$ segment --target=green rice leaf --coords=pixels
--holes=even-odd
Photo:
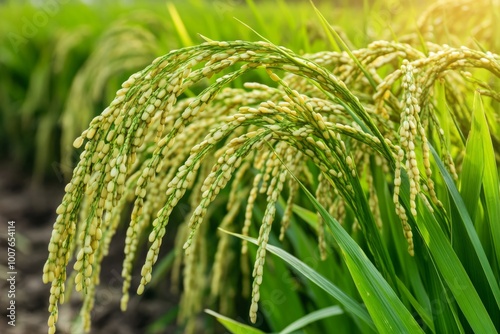
[[[267,29],[269,26],[263,18],[260,11],[255,4],[256,3],[252,0],[246,0],[246,3],[248,7],[251,11],[262,29]],[[267,35],[268,35],[265,30],[264,34]]]
[[[167,4],[167,8],[172,19],[175,28],[179,36],[181,41],[184,46],[190,46],[194,44],[190,37],[188,32],[174,4],[175,3],[168,2]]]
[[[313,212],[297,205],[293,205],[293,212],[298,215],[298,216],[312,227],[312,228],[317,229],[317,217],[316,213]]]
[[[426,283],[426,290],[431,300],[430,305],[430,309],[436,333],[450,334],[454,334],[458,333],[463,334],[465,332],[458,316],[459,311],[456,306],[456,302],[453,300],[453,296],[449,293],[449,289],[446,284],[430,254],[429,249],[423,250],[422,257],[426,256],[428,260],[420,262],[430,267],[424,274]]]
[[[338,243],[350,272],[359,291],[378,330],[383,332],[388,330],[400,333],[424,333],[410,313],[387,282],[376,268],[369,260],[360,247],[342,227],[339,222],[329,215],[327,211],[320,205],[314,197],[302,184],[297,178],[296,180],[303,189],[309,199],[320,214],[331,231],[336,242]]]
[[[331,30],[335,31],[333,30],[325,18],[321,19],[321,13],[318,11],[311,0],[311,3],[315,9],[317,13],[317,14],[320,18],[320,21],[325,32],[329,42],[333,50],[337,52],[341,52],[341,49],[334,37]]]
[[[327,212],[307,189],[301,184],[302,188],[311,202],[321,215],[332,233],[335,240],[341,249],[345,260],[360,294],[377,328],[381,332],[408,333],[424,333],[420,327],[393,290],[377,269],[369,260],[361,248],[342,227],[338,221],[332,217]]]
[[[457,302],[472,328],[477,332],[486,333],[496,333],[495,327],[484,305],[479,297],[475,288],[447,238],[439,227],[432,215],[425,206],[421,206],[425,209],[421,210],[423,215],[422,219],[417,219],[417,224],[425,242],[431,253],[442,275],[446,281]],[[430,144],[430,148],[441,173],[451,195],[451,199],[454,203],[459,213],[468,235],[486,276],[492,292],[498,305],[500,305],[500,292],[494,275],[483,248],[480,242],[464,202],[457,189],[451,177],[441,161],[435,149]]]
[[[483,160],[484,156],[483,141],[481,131],[483,131],[483,125],[480,118],[478,120],[476,108],[474,108],[475,110],[472,121],[471,128],[466,144],[466,150],[462,170],[460,186],[460,194],[466,207],[470,217],[475,217],[476,211],[478,206],[481,189],[481,180],[483,179],[484,171],[484,165]]]
[[[483,148],[483,157],[480,161],[484,168],[483,181],[483,187],[486,205],[486,213],[488,217],[496,260],[500,260],[500,200],[498,170],[495,159],[495,153],[490,134],[487,121],[485,117],[484,107],[481,99],[478,99],[479,108],[474,108],[473,122],[478,124],[480,128],[478,131]]]
[[[265,333],[255,328],[238,322],[232,319],[222,315],[216,312],[211,310],[205,309],[206,313],[213,316],[229,331],[234,334],[263,334]]]
[[[345,51],[347,52],[349,56],[361,70],[369,82],[372,88],[376,89],[377,85],[371,74],[368,71],[361,63],[345,43],[336,31],[331,26],[326,19],[317,8],[311,0],[311,3],[325,30],[333,46],[339,48],[339,46]],[[336,43],[332,43],[333,37]]]
[[[294,322],[278,333],[281,334],[288,334],[293,333],[298,330],[304,327],[313,322],[329,317],[342,314],[345,312],[338,306],[332,306],[327,308],[321,309],[310,313]]]
[[[434,322],[433,324],[432,318],[429,313],[425,310],[413,296],[404,284],[399,280],[398,281],[398,286],[400,290],[410,302],[424,322],[431,330],[434,334],[435,333]]]
[[[339,302],[344,308],[346,312],[356,317],[367,324],[373,329],[375,329],[373,322],[366,310],[354,299],[346,294],[336,286],[303,262],[298,259],[287,252],[275,246],[268,244],[265,248],[270,252],[278,256],[298,272],[320,287],[326,292],[339,301]],[[257,239],[220,229],[224,232],[257,245]]]
[[[494,243],[498,236],[498,224],[492,223],[500,221],[498,191],[498,182],[497,171],[491,139],[480,94],[476,92],[474,96],[473,112],[470,131],[467,138],[461,182],[460,193],[474,224],[474,228],[490,262],[494,264],[498,254],[495,254]],[[459,240],[454,247],[456,251],[490,314],[493,320],[500,316],[495,299],[495,293],[491,292],[485,271],[481,267],[481,263],[474,252],[469,251],[473,246],[469,240],[464,226],[458,225],[454,228],[454,240]],[[489,172],[489,178],[487,174],[487,168]]]
[[[424,333],[408,310],[388,283],[352,237],[347,233],[337,220],[330,215],[326,210],[314,197],[302,183],[291,173],[290,173],[302,188],[317,211],[322,217],[340,248],[346,264],[350,272],[354,282],[378,330],[384,332],[388,330],[400,333]],[[380,247],[384,247],[380,243]]]

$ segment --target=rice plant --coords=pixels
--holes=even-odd
[[[188,203],[191,210],[179,227],[176,271],[184,270],[180,320],[187,321],[187,331],[196,331],[193,316],[203,309],[206,288],[228,311],[232,296],[228,287],[221,287],[221,280],[235,264],[228,260],[239,256],[243,279],[253,283],[242,290],[249,292],[249,320],[257,322],[270,251],[284,259],[288,269],[304,275],[326,295],[331,307],[318,314],[304,308],[302,322],[345,314],[345,332],[460,333],[464,332],[495,333],[500,330],[500,224],[500,201],[498,173],[500,55],[479,47],[441,45],[418,38],[412,44],[377,40],[362,48],[350,50],[318,11],[318,19],[326,25],[325,35],[343,51],[326,51],[301,55],[261,37],[262,41],[214,41],[206,38],[204,43],[169,52],[126,80],[108,107],[90,123],[72,145],[84,148],[57,213],[42,281],[50,284],[49,333],[55,333],[59,304],[64,302],[68,276],[83,295],[82,317],[86,331],[91,327],[91,312],[104,256],[127,208],[132,203],[124,248],[122,310],[126,310],[131,288],[141,295],[152,280],[153,270],[174,209],[181,203]],[[294,225],[307,226],[305,238],[317,238],[313,251],[327,265],[313,268],[275,245],[297,242],[298,230],[290,232]],[[148,252],[142,263],[140,284],[132,287],[131,274],[143,237],[148,239]],[[345,269],[348,279],[323,275],[330,265]],[[215,255],[208,244],[218,224],[221,229]],[[249,328],[216,315],[229,328],[252,332]],[[253,72],[268,77],[270,84],[248,81]],[[202,82],[209,83],[192,96],[185,94]],[[208,288],[200,278],[209,273],[213,276]],[[243,88],[230,87],[235,80],[244,80]],[[237,249],[231,246],[235,235],[242,240]],[[498,12],[498,7],[484,0],[481,4]],[[315,298],[308,285],[307,297]]]

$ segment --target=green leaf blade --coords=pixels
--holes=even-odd
[[[211,310],[206,309],[205,312],[210,315],[214,317],[227,329],[234,334],[265,334],[258,329],[238,322],[234,320]]]
[[[309,279],[320,287],[326,292],[339,301],[343,306],[346,312],[354,316],[368,325],[373,329],[375,329],[373,322],[365,308],[360,305],[356,300],[346,294],[332,283],[307,265],[287,252],[275,246],[268,244],[265,248],[273,254],[279,257],[304,276]],[[257,239],[220,229],[224,232],[257,245]]]
[[[456,300],[473,329],[478,332],[491,333],[497,332],[485,307],[478,295],[476,290],[461,263],[443,232],[437,225],[432,223],[433,216],[426,207],[422,212],[425,216],[424,219],[417,220],[417,223],[426,243],[430,250],[442,275],[448,283],[451,290]],[[489,284],[494,297],[498,305],[500,301],[500,291],[491,267],[487,259],[483,248],[480,242],[464,202],[457,189],[450,175],[444,166],[434,148],[430,144],[430,148],[451,196],[451,199],[455,205],[460,215],[463,224]]]
[[[402,333],[423,333],[423,331],[384,278],[366,256],[359,246],[342,227],[339,222],[329,215],[327,211],[322,207],[308,190],[300,183],[307,196],[321,215],[332,232],[333,236],[342,250],[344,258],[356,285],[378,330],[382,332],[387,331]]]
[[[281,331],[279,334],[290,334],[302,328],[315,321],[323,319],[329,317],[342,314],[345,312],[338,306],[332,306],[327,308],[326,308],[312,312],[298,320],[294,322]]]

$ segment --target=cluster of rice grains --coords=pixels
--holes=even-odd
[[[126,310],[131,283],[131,274],[141,235],[148,235],[149,247],[142,269],[137,293],[141,294],[152,278],[152,269],[157,260],[169,218],[180,201],[190,204],[191,212],[180,228],[178,247],[184,250],[184,292],[181,312],[186,318],[201,309],[202,283],[196,279],[211,269],[213,277],[211,289],[214,295],[227,293],[219,285],[228,268],[227,255],[232,250],[227,235],[221,236],[212,268],[207,266],[203,222],[207,220],[217,194],[229,187],[226,215],[221,224],[223,228],[249,235],[258,196],[265,196],[266,205],[258,235],[258,248],[252,276],[250,320],[256,322],[267,245],[276,214],[276,204],[282,195],[286,203],[281,220],[280,240],[284,237],[299,190],[295,176],[311,187],[316,183],[318,200],[340,220],[347,209],[368,213],[355,223],[366,236],[382,228],[372,177],[366,177],[373,163],[391,175],[396,213],[401,219],[411,255],[414,251],[410,224],[417,215],[418,197],[433,210],[443,209],[434,190],[427,138],[434,138],[451,174],[456,176],[455,166],[436,113],[433,92],[436,80],[457,91],[470,87],[471,75],[465,69],[482,68],[500,76],[499,55],[465,48],[454,48],[429,44],[427,55],[406,44],[379,41],[354,52],[364,71],[345,53],[325,52],[301,57],[286,49],[264,42],[207,42],[200,45],[170,52],[125,82],[108,108],[91,122],[89,128],[73,142],[75,147],[84,147],[57,214],[43,276],[44,283],[51,283],[49,333],[54,333],[59,304],[64,301],[67,266],[75,255],[73,277],[76,290],[85,292],[82,313],[86,330],[90,329],[90,316],[101,264],[128,202],[134,202],[126,235],[121,309]],[[248,82],[243,89],[227,88],[228,84],[245,73],[259,68],[264,68],[277,87]],[[457,101],[459,96],[450,91],[450,111],[458,122],[469,120],[469,115]],[[187,98],[181,95],[192,86],[213,76],[218,77],[196,97]],[[320,220],[317,233],[321,257],[326,256],[325,232]],[[410,182],[409,207],[400,202],[400,187],[403,182]],[[242,254],[247,252],[247,244],[243,241]],[[244,219],[235,219],[240,211]],[[491,98],[499,95],[490,90]]]
[[[117,21],[104,32],[87,60],[77,73],[71,85],[66,105],[61,116],[62,129],[62,165],[71,167],[71,143],[78,134],[82,132],[95,114],[94,106],[106,99],[105,95],[110,80],[124,73],[132,73],[149,65],[152,59],[159,55],[158,38],[155,34],[154,26],[163,24],[159,16],[147,14],[143,12],[137,12],[130,17]],[[61,41],[59,48],[65,51],[64,45]],[[57,64],[64,64],[64,60],[58,60]],[[75,37],[71,35],[71,40],[74,44]]]

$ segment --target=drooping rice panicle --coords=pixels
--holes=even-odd
[[[171,52],[127,80],[111,103],[75,141],[74,146],[84,148],[57,213],[43,276],[44,283],[51,283],[49,331],[54,332],[58,314],[58,304],[63,302],[68,263],[74,255],[75,288],[86,293],[81,315],[88,330],[101,263],[119,223],[120,213],[129,202],[133,205],[126,233],[122,309],[127,307],[133,266],[141,237],[148,233],[149,249],[141,270],[141,281],[136,291],[141,295],[149,282],[173,211],[180,203],[188,203],[190,213],[181,224],[176,249],[187,251],[176,259],[174,276],[179,274],[184,260],[184,288],[189,290],[182,299],[180,317],[186,319],[203,308],[201,300],[204,286],[194,278],[210,270],[213,274],[211,285],[213,294],[221,293],[220,279],[229,265],[223,255],[229,247],[227,234],[220,239],[213,267],[209,269],[206,240],[211,206],[215,205],[218,195],[228,186],[229,205],[222,225],[249,236],[254,219],[253,210],[262,198],[267,204],[259,230],[257,256],[254,264],[250,320],[256,321],[265,264],[266,248],[276,214],[276,205],[286,186],[288,195],[280,229],[280,240],[284,237],[291,220],[294,202],[298,199],[298,184],[288,176],[289,172],[308,181],[309,186],[318,179],[317,196],[333,216],[342,222],[349,212],[367,212],[365,217],[352,222],[367,239],[380,228],[380,200],[375,193],[373,175],[363,176],[373,168],[381,168],[386,175],[394,173],[393,201],[407,241],[409,254],[414,255],[413,236],[407,212],[413,217],[418,216],[417,197],[431,210],[443,207],[436,193],[431,164],[429,141],[436,137],[450,173],[457,176],[453,154],[444,136],[432,102],[436,81],[465,90],[472,82],[492,97],[497,97],[490,85],[465,78],[461,73],[472,68],[480,68],[500,77],[499,55],[470,49],[428,44],[428,54],[404,43],[378,41],[364,49],[354,50],[353,54],[367,72],[362,71],[346,52],[329,52],[300,56],[287,49],[264,42],[211,42]],[[271,87],[260,83],[246,83],[243,89],[227,88],[233,81],[261,67],[276,86]],[[409,206],[405,207],[399,198],[403,173],[407,174],[410,185]],[[459,124],[471,120],[464,107],[449,111]],[[324,228],[320,220],[317,233],[321,258],[326,254]],[[183,93],[203,82],[209,84],[195,97],[185,98]],[[444,99],[461,101],[459,95],[450,93]],[[247,252],[247,243],[242,241],[242,254]],[[245,217],[240,223],[234,220],[239,214]]]

